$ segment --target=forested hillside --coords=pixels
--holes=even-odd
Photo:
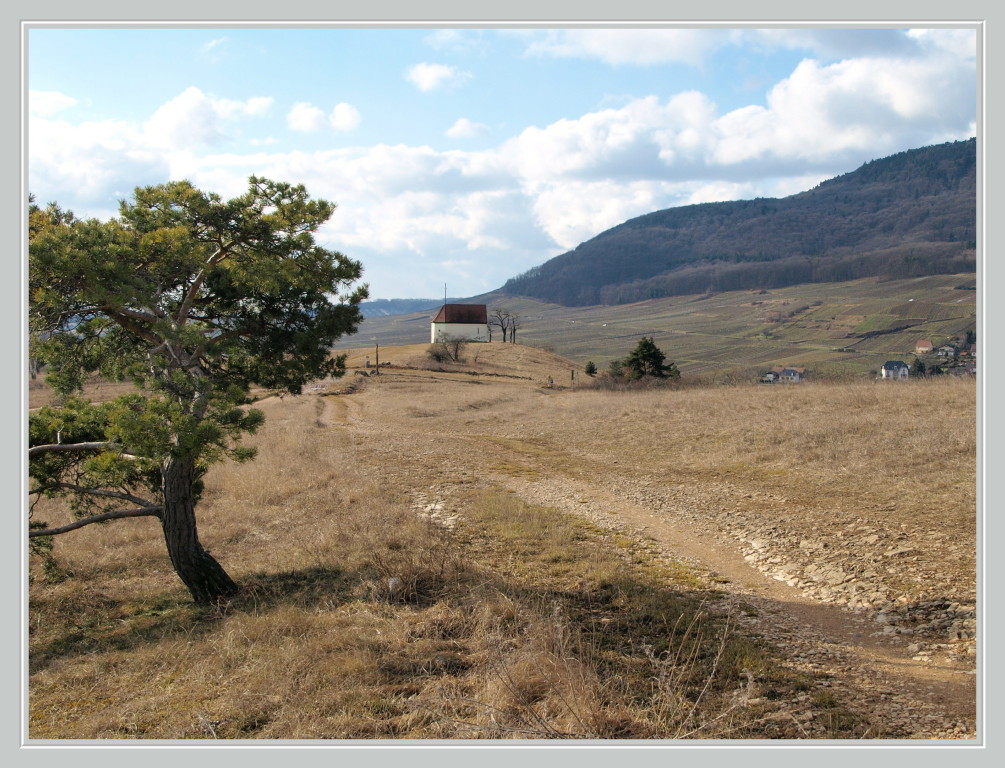
[[[907,277],[975,271],[976,234],[976,141],[972,139],[898,153],[866,164],[853,172],[825,181],[814,189],[788,197],[693,205],[658,211],[632,219],[507,282],[502,291],[569,306],[625,303],[666,296],[748,289],[769,289],[805,283],[844,281],[874,276]]]

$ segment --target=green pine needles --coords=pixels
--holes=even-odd
[[[367,295],[366,285],[355,285],[363,272],[360,263],[317,245],[314,235],[335,211],[332,202],[311,199],[303,187],[251,177],[247,193],[227,202],[184,181],[136,189],[133,200],[121,203],[119,216],[108,221],[79,220],[53,203],[43,209],[32,203],[29,209],[29,273],[31,358],[46,367],[48,384],[65,397],[79,391],[92,374],[135,384],[138,392],[99,405],[76,398],[32,414],[30,421],[30,496],[64,497],[77,520],[56,530],[33,523],[31,538],[50,536],[103,520],[148,515],[160,517],[172,563],[197,602],[212,602],[237,587],[197,540],[194,511],[205,471],[224,456],[244,461],[254,456],[239,440],[262,424],[262,413],[246,406],[252,385],[297,394],[310,381],[344,374],[344,356],[331,356],[333,342],[355,331],[362,319],[358,305]]]

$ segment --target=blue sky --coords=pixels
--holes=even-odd
[[[976,33],[968,29],[544,28],[507,29],[199,27],[118,28],[41,26],[28,30],[28,187],[41,202],[56,201],[83,217],[110,217],[135,187],[182,178],[227,197],[242,193],[251,174],[298,183],[340,206],[318,237],[321,243],[362,261],[373,298],[426,297],[477,295],[633,216],[676,205],[792,194],[879,156],[976,135]]]

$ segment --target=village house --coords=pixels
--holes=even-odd
[[[937,354],[941,357],[952,358],[956,358],[958,353],[958,349],[952,345],[944,345],[937,350]]]
[[[922,339],[917,342],[915,349],[915,353],[920,355],[923,354],[928,354],[933,351],[934,347],[931,341],[927,339]]]
[[[885,362],[881,371],[881,377],[884,379],[909,379],[909,367],[905,362],[895,360]]]
[[[801,367],[781,366],[774,366],[768,374],[774,376],[773,380],[790,383],[799,383],[805,376],[805,368]]]
[[[462,339],[466,341],[487,342],[489,337],[487,305],[481,304],[444,304],[431,322],[431,343],[456,339]]]

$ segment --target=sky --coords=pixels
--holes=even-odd
[[[895,152],[977,135],[977,38],[973,28],[791,28],[339,28],[164,26],[150,28],[34,26],[28,30],[26,89],[28,93],[28,189],[41,204],[55,201],[81,218],[111,218],[136,187],[183,179],[228,199],[244,192],[251,174],[304,185],[310,194],[337,203],[335,214],[317,233],[318,243],[361,261],[372,298],[416,298],[478,295],[630,218],[660,209],[696,203],[787,196]]]

